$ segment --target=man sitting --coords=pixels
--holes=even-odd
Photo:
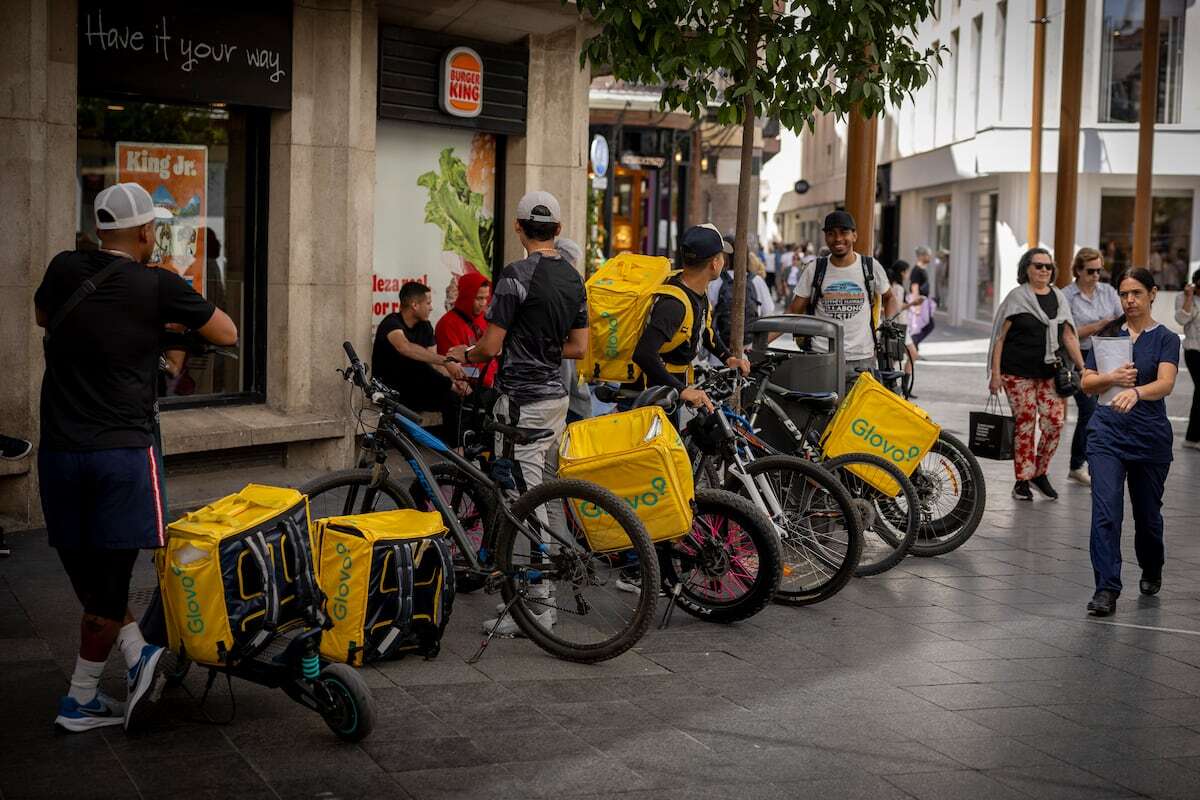
[[[444,415],[440,434],[449,444],[456,445],[458,437],[457,414],[451,413],[456,396],[466,396],[471,390],[461,366],[436,353],[434,328],[429,321],[432,311],[432,298],[428,287],[416,281],[409,281],[402,286],[399,295],[401,310],[385,317],[380,323],[375,336],[371,361],[374,376],[397,392],[401,403],[416,411],[439,411]]]

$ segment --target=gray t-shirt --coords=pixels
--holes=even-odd
[[[498,390],[519,402],[562,398],[568,394],[561,375],[562,351],[570,330],[588,328],[586,297],[583,282],[578,272],[564,259],[540,252],[505,266],[495,281],[493,295],[485,315],[488,322],[507,330],[500,361],[497,383]]]

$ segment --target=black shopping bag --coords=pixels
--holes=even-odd
[[[998,460],[1013,460],[1014,450],[1015,421],[1010,414],[1003,413],[1003,407],[996,395],[992,395],[983,412],[970,412],[969,417],[969,449],[976,457]]]

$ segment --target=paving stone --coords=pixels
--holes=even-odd
[[[950,771],[946,772],[887,776],[888,781],[918,800],[962,800],[967,797],[973,800],[1028,800],[1028,795],[1007,786],[980,772],[970,771]]]
[[[985,684],[955,684],[921,687],[907,687],[907,691],[911,692],[947,710],[955,710],[1018,706],[1026,703]]]
[[[1123,798],[1135,796],[1129,789],[1095,774],[1073,766],[1062,764],[1045,764],[1029,767],[1010,767],[987,771],[987,775],[1004,784],[1038,800],[1106,800],[1110,798]]]
[[[985,738],[973,738],[932,739],[925,742],[929,747],[948,756],[964,766],[974,769],[989,769],[1012,766],[1020,767],[1048,763],[1059,763],[1054,757],[1029,745],[1015,739],[1007,737],[990,736]]]
[[[1087,766],[1086,769],[1133,792],[1163,800],[1193,800],[1200,796],[1200,772],[1179,763],[1163,759],[1149,760],[1121,759]]]

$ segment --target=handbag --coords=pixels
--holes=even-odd
[[[1061,397],[1071,397],[1079,392],[1081,385],[1081,376],[1075,366],[1060,348],[1056,355],[1054,379],[1055,392]]]
[[[969,412],[969,449],[976,457],[1005,461],[1014,459],[1015,419],[1009,414],[1003,413],[1003,407],[996,395],[991,395],[982,412]]]

